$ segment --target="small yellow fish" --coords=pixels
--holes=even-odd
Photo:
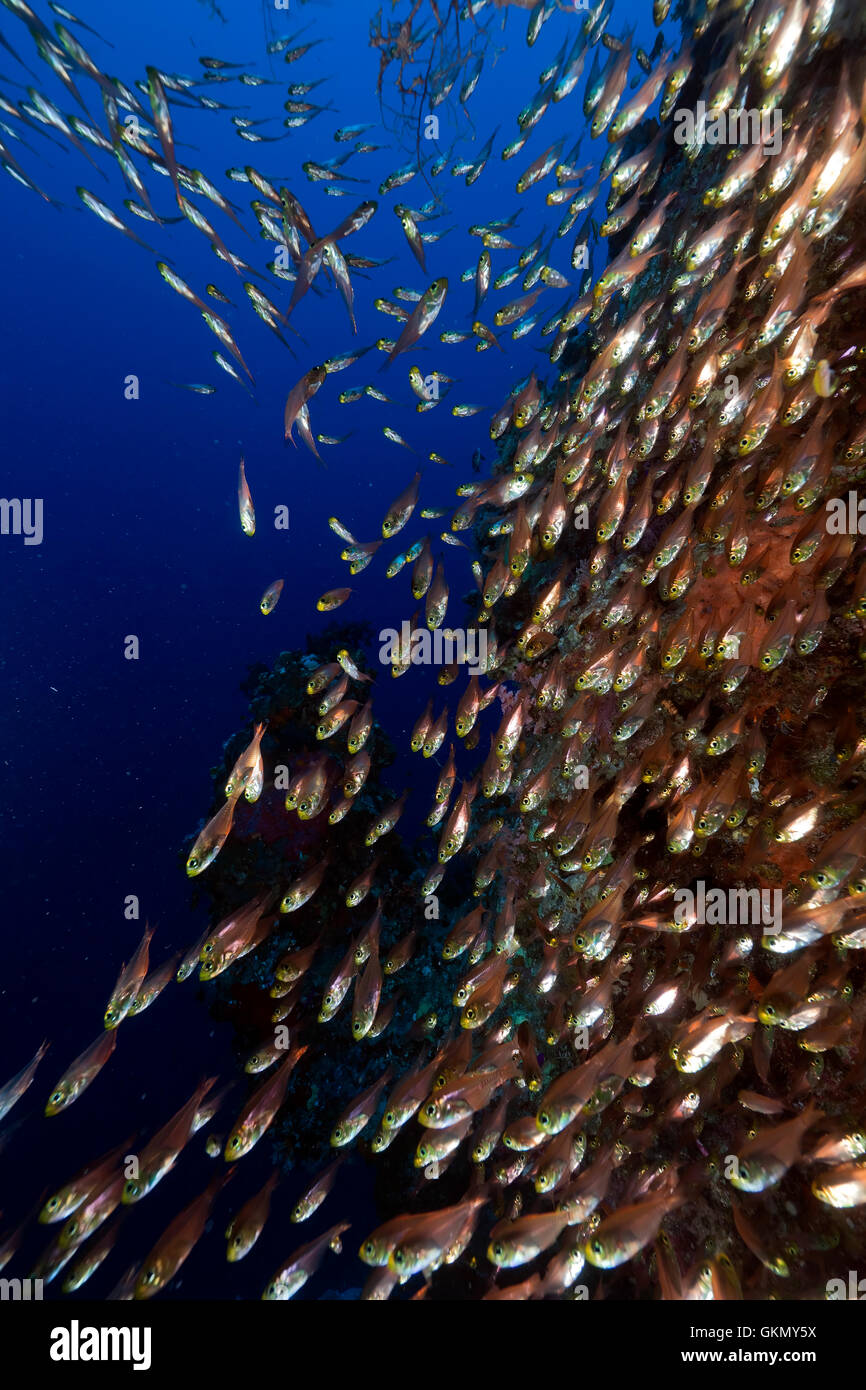
[[[346,602],[352,591],[350,587],[344,587],[326,591],[317,601],[316,608],[321,612],[329,612],[334,610]]]
[[[281,579],[274,582],[265,592],[260,601],[260,610],[263,615],[269,615],[276,606],[285,583]]]

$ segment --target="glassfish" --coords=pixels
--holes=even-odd
[[[276,606],[284,585],[284,581],[280,579],[271,584],[262,596],[259,606],[263,615],[269,615]]]
[[[277,1272],[262,1294],[263,1301],[285,1301],[291,1299],[317,1270],[328,1249],[340,1250],[340,1236],[351,1226],[345,1221],[332,1227],[322,1235],[296,1251],[293,1255]]]
[[[137,1300],[148,1299],[165,1287],[175,1276],[203,1234],[213,1206],[219,1193],[232,1175],[228,1171],[213,1179],[204,1192],[185,1207],[169,1225],[144,1261],[136,1277],[133,1296]]]
[[[40,1045],[31,1061],[16,1075],[0,1088],[0,1122],[25,1093],[32,1082],[39,1064],[45,1055],[50,1045],[47,1040]]]
[[[186,863],[187,876],[195,876],[207,869],[219,853],[229,836],[232,826],[240,789],[239,787],[207,824],[201,832],[192,848]]]
[[[247,1255],[262,1233],[270,1211],[272,1193],[279,1179],[279,1171],[274,1171],[266,1181],[262,1188],[250,1198],[231,1221],[226,1230],[227,1248],[226,1257],[229,1262],[237,1262]]]
[[[233,1162],[247,1154],[255,1145],[270,1126],[284,1101],[290,1077],[297,1063],[307,1050],[306,1046],[294,1045],[272,1077],[265,1080],[252,1095],[242,1109],[226,1141],[224,1155],[227,1162]]]
[[[52,1091],[45,1109],[46,1116],[53,1116],[73,1103],[92,1082],[110,1057],[116,1045],[117,1035],[115,1029],[104,1033],[74,1061]]]
[[[146,927],[142,939],[128,966],[122,969],[104,1014],[104,1022],[106,1029],[115,1029],[128,1013],[133,1002],[140,989],[148,970],[149,947],[155,928]]]

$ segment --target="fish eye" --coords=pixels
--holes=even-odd
[[[496,1260],[499,1261],[505,1252],[504,1247],[501,1242],[497,1242],[491,1247]]]
[[[65,1228],[66,1234],[71,1238],[78,1234],[79,1225],[76,1219],[72,1218],[67,1224]]]
[[[59,1104],[63,1099],[63,1092],[59,1090],[52,1094],[50,1098],[51,1103],[55,1104]]]
[[[538,1113],[537,1122],[541,1127],[546,1128],[550,1121],[550,1115],[545,1111]]]
[[[199,862],[198,858],[195,856],[191,856],[188,860],[188,866],[194,868],[198,866]]]
[[[594,1239],[591,1243],[591,1248],[595,1254],[602,1254],[604,1247],[602,1241],[598,1239]]]
[[[156,1269],[151,1268],[144,1272],[142,1279],[142,1283],[149,1285],[155,1283],[158,1277]]]

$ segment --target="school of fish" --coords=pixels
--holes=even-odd
[[[470,160],[410,158],[344,218],[313,222],[296,193],[247,165],[226,175],[251,201],[245,210],[179,157],[183,108],[231,109],[209,93],[267,81],[210,57],[195,80],[149,66],[132,86],[106,74],[77,35],[84,25],[60,5],[3,0],[1,45],[18,72],[35,51],[85,115],[66,113],[35,86],[0,77],[0,160],[7,175],[48,202],[29,141],[44,130],[91,163],[116,158],[132,191],[125,208],[155,236],[177,216],[190,221],[239,280],[253,312],[299,356],[307,296],[339,293],[354,332],[357,272],[382,271],[361,249],[367,225],[397,214],[418,288],[376,300],[396,334],[299,371],[285,401],[282,443],[340,446],[312,422],[366,394],[385,403],[409,391],[422,414],[441,406],[460,378],[422,365],[431,342],[507,350],[507,340],[534,335],[545,365],[514,385],[489,422],[496,463],[462,484],[440,542],[466,550],[477,593],[466,624],[483,642],[483,674],[445,663],[411,733],[411,751],[431,761],[424,855],[406,893],[399,824],[411,794],[381,787],[375,683],[400,677],[456,608],[435,533],[406,544],[403,528],[444,514],[423,503],[427,461],[383,510],[380,537],[355,537],[349,492],[330,526],[343,544],[321,614],[362,600],[348,583],[376,560],[405,591],[408,632],[387,669],[345,645],[295,669],[307,686],[291,729],[261,706],[226,777],[223,795],[187,853],[186,874],[218,876],[242,826],[270,806],[295,850],[183,955],[151,968],[149,925],[104,1007],[103,1031],[46,1092],[46,1117],[66,1111],[112,1061],[118,1035],[174,981],[260,979],[273,1024],[247,1062],[247,1099],[209,1076],[124,1169],[129,1138],[59,1184],[37,1215],[57,1232],[31,1273],[75,1291],[110,1257],[120,1218],[168,1175],[198,1131],[223,1112],[220,1173],[122,1276],[111,1297],[146,1299],[169,1286],[219,1208],[229,1262],[245,1259],[270,1219],[280,1171],[251,1193],[240,1162],[334,1064],[358,1079],[327,1125],[319,1169],[290,1214],[297,1224],[338,1203],[351,1163],[387,1164],[394,1214],[372,1231],[338,1219],[305,1245],[292,1238],[262,1297],[289,1300],[338,1253],[357,1264],[362,1297],[743,1299],[825,1296],[826,1275],[846,1268],[866,1235],[866,746],[866,551],[855,489],[866,473],[866,239],[862,233],[866,132],[865,20],[854,0],[687,0],[675,25],[668,0],[651,4],[660,43],[636,53],[613,0],[582,10],[557,0],[405,0],[370,36],[381,63],[378,87],[418,101],[420,120],[450,99],[468,108],[493,41],[534,45],[543,24],[560,25],[564,45],[505,137],[478,132]],[[522,213],[471,227],[465,291],[436,272],[442,171],[476,182],[496,149],[510,161],[557,102],[569,102],[589,163],[558,141],[518,172]],[[674,139],[676,111],[702,102],[711,114],[782,111],[780,148]],[[255,389],[228,294],[208,284],[205,299],[161,259],[162,280],[196,310],[219,342],[214,361],[247,392]],[[288,85],[289,130],[320,116],[316,40],[295,33],[268,47],[309,79]],[[368,125],[343,126],[334,135],[351,153],[298,171],[333,197],[360,186]],[[698,913],[698,881],[748,902],[779,892],[780,918],[737,922]],[[228,248],[251,216],[277,253],[265,276]],[[42,1073],[47,1043],[0,1091],[1,1120]],[[255,543],[254,467],[239,464],[238,524]],[[145,245],[120,214],[82,185],[81,202],[109,227]],[[541,197],[566,215],[552,236],[524,230]],[[329,377],[363,361],[371,381],[335,396]],[[0,1268],[13,1261],[25,1228],[0,1234]],[[431,192],[419,208],[394,200],[414,178]],[[239,139],[274,139],[233,114]],[[259,602],[272,615],[285,581],[277,578]],[[463,328],[441,326],[461,292]],[[466,401],[449,408],[458,420],[482,409]]]

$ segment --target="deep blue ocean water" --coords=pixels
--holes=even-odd
[[[147,1014],[121,1033],[115,1055],[92,1089],[65,1114],[48,1121],[41,1116],[49,1086],[100,1030],[102,1013],[119,968],[138,943],[142,923],[124,920],[123,899],[138,894],[143,918],[158,922],[152,964],[194,941],[208,921],[182,863],[211,798],[209,770],[249,713],[240,686],[250,665],[299,646],[329,622],[314,609],[321,591],[349,582],[356,592],[337,616],[395,628],[414,611],[407,572],[388,582],[381,554],[364,574],[349,580],[327,518],[334,513],[362,540],[377,537],[386,506],[422,468],[422,506],[454,507],[457,483],[473,480],[472,455],[480,448],[486,476],[496,456],[487,425],[511,387],[533,369],[551,371],[539,329],[517,342],[500,332],[505,352],[441,344],[439,331],[471,328],[474,287],[460,279],[481,251],[469,225],[520,213],[512,237],[521,249],[542,230],[551,238],[565,210],[544,205],[550,177],[523,197],[514,192],[518,174],[561,136],[564,156],[583,131],[579,163],[601,160],[607,142],[591,141],[580,103],[584,85],[545,115],[516,159],[504,164],[499,151],[518,134],[516,116],[585,15],[554,12],[532,50],[525,45],[526,11],[510,10],[492,21],[484,70],[465,117],[454,98],[442,104],[439,149],[454,155],[434,184],[444,207],[423,229],[449,232],[427,250],[428,275],[415,263],[392,208],[397,201],[418,208],[432,196],[421,177],[382,198],[375,219],[345,247],[391,264],[354,277],[357,338],[334,286],[306,296],[292,316],[294,358],[255,316],[240,283],[190,224],[156,227],[125,212],[129,192],[109,155],[92,152],[107,181],[66,142],[20,128],[28,147],[3,137],[34,181],[63,206],[54,208],[4,174],[0,183],[0,364],[2,495],[44,499],[44,539],[39,547],[1,536],[0,745],[4,809],[0,834],[3,934],[0,974],[0,1084],[25,1064],[44,1036],[53,1044],[36,1082],[0,1131],[0,1226],[16,1225],[44,1193],[134,1129],[149,1134],[185,1100],[202,1074],[233,1074],[230,1028],[213,1022],[192,981],[169,989]],[[172,108],[179,161],[202,170],[243,210],[250,241],[221,212],[198,200],[229,247],[261,271],[273,254],[248,209],[251,187],[226,180],[225,169],[249,164],[298,195],[320,234],[331,228],[413,154],[412,133],[383,129],[375,89],[378,57],[367,44],[374,4],[361,0],[292,4],[288,12],[222,0],[223,20],[195,0],[151,0],[145,7],[76,0],[75,12],[115,45],[70,26],[103,70],[132,84],[150,62],[162,71],[199,75],[202,54],[242,63],[276,85],[215,84],[208,91],[285,138],[255,145],[240,140],[227,112]],[[310,404],[314,432],[352,437],[337,447],[320,446],[322,469],[303,446],[283,445],[281,411],[291,385],[320,361],[400,330],[372,306],[400,285],[420,290],[441,274],[450,277],[449,297],[432,333],[384,372],[377,350],[328,382]],[[218,1230],[195,1251],[168,1297],[256,1297],[282,1257],[345,1212],[368,1220],[371,1202],[360,1173],[307,1229],[274,1220],[243,1265],[225,1264]],[[198,1142],[176,1171],[132,1216],[109,1263],[82,1292],[101,1298],[215,1170]],[[253,400],[212,361],[216,341],[194,308],[170,291],[155,267],[164,258],[199,295],[212,280],[238,307],[220,306],[257,381]],[[375,714],[406,755],[390,775],[396,789],[415,774],[407,734],[436,682],[422,669],[394,683],[384,671],[376,692]],[[333,142],[337,126],[369,121],[364,139],[387,147],[349,160],[349,197],[333,198],[303,176],[302,161],[331,159],[352,147]],[[0,30],[38,74],[38,88],[66,113],[76,108],[14,15],[0,9]],[[326,77],[309,98],[335,107],[299,130],[283,131],[285,84]],[[457,378],[446,403],[419,415],[406,376],[411,364]],[[611,30],[651,49],[655,36],[649,3],[617,3]],[[80,183],[110,205],[155,252],[133,244],[85,210],[74,193]],[[572,235],[555,244],[549,260],[572,279],[571,289],[544,293],[542,322],[575,296],[581,273],[568,267]],[[460,596],[474,588],[468,551],[442,546],[456,624]],[[252,542],[238,528],[235,482],[243,453],[260,523]],[[264,51],[267,40],[300,30],[322,42],[291,67]],[[268,1174],[266,1142],[220,1207],[216,1225]],[[362,1270],[346,1260],[330,1265],[300,1296],[358,1286]],[[452,162],[473,157],[498,127],[490,161],[474,187],[449,173]],[[0,93],[17,102],[33,80],[0,48]],[[397,402],[338,405],[338,391],[371,381]],[[171,184],[140,161],[151,197],[168,217],[174,212]],[[277,576],[287,581],[277,611],[263,619],[258,598]],[[106,126],[96,86],[82,75],[78,85],[97,125]],[[415,516],[400,546],[446,526]],[[279,503],[290,510],[289,532],[275,531],[268,518]],[[48,1228],[26,1238],[24,1264],[48,1242]],[[487,312],[522,293],[519,280],[488,300]],[[211,382],[215,395],[193,395],[170,382]],[[470,420],[450,416],[457,401],[485,407]],[[416,455],[384,439],[385,425],[401,432]],[[295,1194],[288,1183],[274,1204],[286,1217]],[[124,660],[125,637],[140,640],[140,660]],[[127,375],[140,379],[140,399],[123,398]],[[494,276],[520,252],[494,251]],[[285,309],[292,286],[266,290]],[[432,449],[451,461],[450,469],[427,460]]]

